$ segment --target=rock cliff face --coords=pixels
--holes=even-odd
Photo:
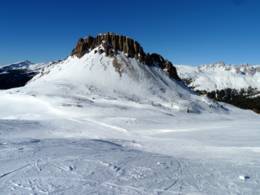
[[[141,62],[146,65],[153,66],[158,66],[169,74],[170,78],[177,80],[181,80],[178,75],[176,69],[171,62],[165,59],[160,55],[155,53],[149,54],[150,53],[145,53],[143,49],[140,44],[136,41],[128,37],[111,33],[107,33],[103,34],[100,34],[95,37],[90,36],[88,37],[79,39],[79,40],[76,46],[73,50],[71,54],[76,56],[80,58],[87,53],[91,51],[101,45],[103,47],[95,51],[101,53],[105,52],[106,55],[112,57],[116,55],[119,51],[125,53],[128,57],[137,59]]]

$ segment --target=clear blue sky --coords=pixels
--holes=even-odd
[[[196,64],[210,63],[221,60],[232,64],[243,63],[260,64],[260,1],[256,0],[146,0],[68,0],[2,0],[0,7],[0,64],[5,64],[21,60],[28,59],[35,62],[47,61],[57,59],[61,59],[67,56],[73,48],[79,37],[110,31],[127,35],[139,41],[146,51],[151,52],[158,52],[176,64]]]

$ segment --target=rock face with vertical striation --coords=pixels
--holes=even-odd
[[[88,37],[79,39],[79,40],[76,46],[73,50],[71,54],[72,56],[76,56],[80,58],[94,49],[102,45],[102,48],[97,49],[96,53],[97,52],[101,53],[105,52],[106,55],[112,57],[118,54],[118,52],[122,52],[130,58],[134,58],[138,60],[142,63],[149,66],[158,66],[162,69],[169,74],[170,78],[177,80],[181,80],[178,75],[176,69],[171,62],[165,59],[160,55],[155,53],[149,54],[150,53],[145,53],[141,45],[136,41],[126,36],[118,35],[114,33],[106,33],[104,34],[100,34],[95,37],[89,36]]]

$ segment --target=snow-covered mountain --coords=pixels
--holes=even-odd
[[[42,63],[35,64],[27,60],[25,61],[17,62],[12,64],[0,66],[0,89],[7,89],[24,86],[25,84],[37,74],[39,73],[41,69],[47,65],[48,64]]]
[[[104,34],[96,37],[93,41],[98,43],[88,47],[83,55],[81,50],[79,57],[74,53],[65,60],[48,66],[30,81],[26,87],[27,90],[34,94],[63,95],[69,94],[72,96],[77,96],[82,95],[87,96],[91,99],[94,98],[119,99],[136,102],[161,106],[178,111],[192,112],[211,111],[223,110],[221,106],[211,101],[204,97],[199,97],[186,87],[180,80],[175,70],[174,66],[157,54],[146,54],[141,48],[138,43],[131,45],[131,42],[135,43],[132,39],[112,34]],[[118,36],[118,45],[121,38],[122,44],[125,51],[115,47],[113,41]],[[134,48],[131,54],[131,47]],[[88,42],[89,36],[85,41]],[[138,52],[135,54],[135,48]]]
[[[24,60],[26,61],[20,61],[12,64],[2,65],[0,66],[2,70],[3,69],[7,70],[14,69],[26,69],[30,66],[34,64],[30,61],[28,60]]]
[[[227,65],[222,62],[213,64],[197,66],[191,66],[179,65],[177,66],[178,72],[180,76],[186,83],[189,86],[198,92],[204,94],[206,93],[211,98],[233,104],[242,108],[250,109],[254,110],[258,112],[260,111],[260,70],[259,66],[245,65]]]
[[[260,70],[258,66],[244,65],[227,65],[223,63],[216,63],[214,64],[205,65],[197,66],[191,66],[179,65],[177,66],[178,72],[181,78],[185,79],[190,80],[189,86],[193,87],[196,90],[202,90],[211,91],[224,89],[229,88],[240,90],[242,89],[246,89],[250,87],[260,90]]]

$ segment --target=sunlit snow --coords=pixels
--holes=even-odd
[[[0,92],[0,193],[6,194],[160,194],[260,194],[260,120],[259,115],[224,104],[220,104],[194,94],[182,84],[169,79],[165,72],[155,67],[147,67],[135,60],[126,58],[123,54],[117,56],[123,68],[121,76],[113,67],[111,58],[92,52],[79,59],[70,57],[64,61],[47,67],[24,87]]]

